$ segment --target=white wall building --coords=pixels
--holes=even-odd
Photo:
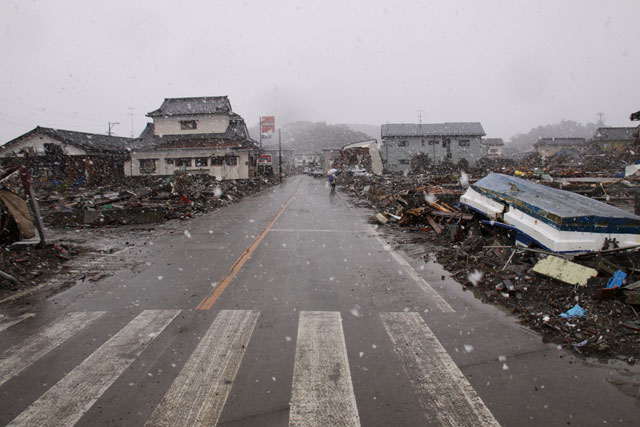
[[[160,108],[147,114],[154,122],[148,124],[130,153],[130,157],[125,166],[125,174],[129,176],[150,175],[171,175],[177,170],[185,170],[192,173],[212,175],[221,180],[232,179],[247,179],[254,175],[255,166],[256,142],[250,138],[246,125],[242,117],[233,112],[228,97],[166,98]]]

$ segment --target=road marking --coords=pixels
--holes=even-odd
[[[45,287],[49,286],[49,283],[43,283],[41,284],[23,291],[18,292],[7,297],[1,300],[0,299],[0,304],[7,302],[16,300],[24,296],[34,293],[39,290]]]
[[[5,316],[3,314],[0,318],[1,321],[2,319],[2,323],[0,323],[0,332],[1,332],[19,323],[28,318],[36,316],[35,315],[35,313],[26,313],[14,319],[6,320],[4,319],[9,319]]]
[[[403,367],[423,408],[430,423],[443,426],[499,426],[496,420],[419,314],[414,312],[407,313],[381,313],[380,315],[386,330],[402,362]]]
[[[391,255],[399,264],[403,266],[409,277],[414,280],[417,284],[440,310],[445,313],[454,313],[455,311],[448,303],[448,302],[437,293],[426,280],[423,279],[416,271],[402,256],[392,249],[387,250]],[[388,245],[374,229],[373,233],[374,237],[380,242],[383,247],[387,248]]]
[[[235,262],[232,266],[229,273],[225,277],[220,280],[218,285],[209,296],[205,297],[196,308],[198,310],[210,310],[216,301],[239,272],[255,250],[259,245],[275,223],[280,217],[295,198],[293,195],[282,207],[278,213],[274,217],[260,234],[256,238],[250,247],[246,249],[243,253]]]
[[[303,312],[300,315],[295,358],[289,421],[289,426],[327,426],[331,425],[350,426],[359,426],[360,422],[353,388],[342,327],[342,320],[339,312]]]
[[[255,327],[259,315],[258,311],[222,310],[191,356],[150,418],[145,425],[152,426],[212,426],[216,425],[232,386],[232,382],[237,373],[247,345]]]
[[[370,230],[365,230],[351,229],[347,230],[335,229],[271,229],[271,232],[309,232],[332,233],[342,233],[340,234],[349,233],[359,233],[357,234],[366,233]]]
[[[179,314],[181,310],[146,310],[140,314],[50,389],[8,425],[15,426],[44,426],[73,425],[84,415],[97,400],[160,332]]]
[[[106,312],[74,312],[68,314],[57,322],[46,327],[42,330],[32,335],[24,341],[6,350],[0,358],[0,386],[15,376],[49,352],[58,346]]]

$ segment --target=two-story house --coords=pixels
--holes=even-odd
[[[483,155],[482,137],[486,135],[481,124],[477,122],[456,122],[454,123],[422,124],[383,124],[381,128],[382,149],[385,168],[392,172],[405,172],[410,170],[412,158],[427,155],[431,165],[438,165],[444,163],[459,164],[463,159],[469,166],[474,166]]]
[[[250,138],[244,119],[233,111],[228,96],[212,97],[166,98],[159,108],[147,114],[154,122],[148,124],[136,142],[125,165],[125,174],[129,176],[150,175],[171,175],[177,170],[183,170],[193,173],[211,175],[221,180],[234,179],[247,179],[255,173],[257,142]]]

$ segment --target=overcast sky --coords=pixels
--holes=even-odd
[[[144,115],[158,107],[165,97],[229,95],[234,110],[253,126],[261,115],[276,115],[276,125],[298,120],[370,124],[418,122],[420,109],[423,123],[454,121],[480,121],[489,137],[507,138],[535,127],[565,119],[595,123],[597,113],[604,113],[607,126],[633,126],[628,114],[640,110],[640,0],[520,1],[382,1],[368,0],[276,1],[6,0],[0,0],[0,144],[40,126],[105,134],[109,122],[120,122],[113,130],[121,136],[130,136],[132,127],[129,107],[133,107],[133,132],[137,136],[149,119]]]

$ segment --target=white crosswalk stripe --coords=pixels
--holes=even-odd
[[[260,316],[260,312],[251,310],[221,310],[145,424],[149,426],[214,426],[219,421]],[[289,426],[359,426],[360,422],[340,312],[320,311],[302,311],[299,315],[289,413]],[[454,426],[498,425],[497,421],[418,313],[404,312],[379,314],[386,332],[426,417],[432,424]],[[75,424],[144,350],[152,340],[174,320],[181,310],[146,310],[141,313],[14,419],[9,426],[54,426]],[[6,352],[9,356],[0,360],[0,379],[11,378],[101,316],[103,312],[72,313]]]
[[[418,313],[384,313],[380,315],[386,330],[393,343],[416,394],[428,418],[432,423],[443,426],[497,426],[498,423],[441,344]]]
[[[80,364],[10,423],[11,426],[55,426],[75,424],[103,393],[142,352],[151,341],[179,314],[180,310],[145,310]]]
[[[300,312],[290,407],[289,426],[327,426],[331,425],[350,426],[359,426],[360,422],[353,389],[342,326],[342,320],[339,312]]]
[[[259,315],[258,311],[222,310],[206,334],[202,339],[163,399],[145,425],[151,426],[212,426],[217,423],[231,388]]]
[[[6,350],[0,358],[0,385],[17,375],[25,369],[102,315],[105,312],[73,312],[65,316],[65,317],[32,336],[26,341]]]
[[[3,315],[0,315],[0,332],[1,332],[31,317],[33,317],[36,315],[33,313],[26,313],[16,318],[12,319],[11,319]]]

